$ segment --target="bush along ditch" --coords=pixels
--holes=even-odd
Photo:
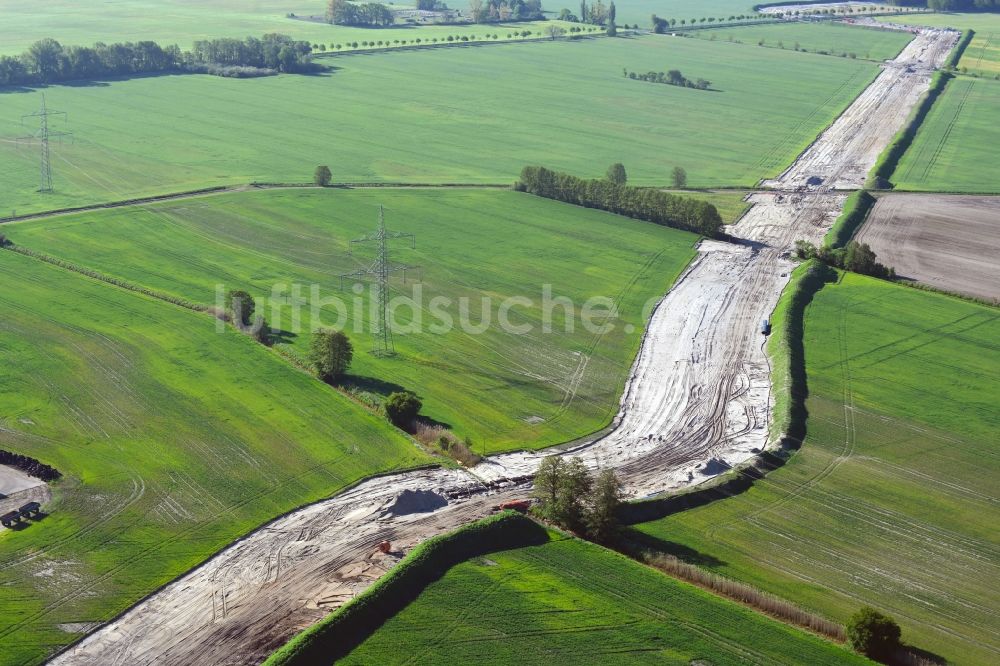
[[[945,88],[952,75],[946,72],[938,71],[932,77],[930,88],[915,108],[906,123],[879,157],[868,177],[866,184],[866,189],[891,189],[892,185],[890,180],[896,169],[903,155],[912,143],[920,126],[932,107],[935,101]]]
[[[944,66],[947,69],[956,69],[965,51],[976,34],[974,30],[968,29],[963,34],[960,40],[950,55]]]
[[[508,511],[470,524],[447,534],[429,539],[415,548],[397,565],[360,595],[318,624],[299,634],[265,661],[265,666],[286,666],[336,662],[360,644],[386,621],[415,599],[431,583],[439,579],[453,566],[465,560],[500,550],[542,544],[549,540],[548,534],[542,526],[516,512]]]
[[[824,245],[831,248],[840,248],[846,246],[866,219],[868,214],[877,200],[866,190],[859,190],[850,195],[846,201],[843,211],[827,234],[824,240]]]

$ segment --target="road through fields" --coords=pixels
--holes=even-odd
[[[738,243],[702,242],[699,255],[654,311],[612,431],[599,439],[562,448],[560,454],[582,457],[588,465],[616,467],[631,497],[693,485],[749,458],[767,445],[772,401],[769,366],[759,328],[761,319],[769,317],[794,265],[788,256],[796,239],[818,242],[840,212],[846,195],[834,190],[859,188],[878,154],[896,133],[957,40],[957,32],[923,30],[854,103],[780,178],[766,184],[776,191],[753,194],[753,207],[729,232]],[[471,471],[429,470],[372,479],[335,497],[282,517],[240,540],[197,569],[180,578],[52,660],[56,664],[256,664],[300,629],[312,624],[372,582],[404,552],[422,540],[485,515],[501,499],[524,495],[539,460],[551,450],[538,454],[518,453],[492,457]],[[375,554],[377,542],[391,539],[398,554]]]

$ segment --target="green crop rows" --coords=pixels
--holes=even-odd
[[[833,644],[782,624],[645,567],[605,549],[576,540],[557,537],[547,544],[494,553],[456,565],[338,664],[402,663],[437,664],[471,663],[484,664],[590,664],[627,663],[671,664],[710,663],[718,665],[754,663],[784,663],[793,654],[797,663],[822,664],[870,663]]]
[[[679,554],[695,552],[718,572],[748,581],[840,621],[865,602],[886,609],[900,621],[906,638],[956,663],[991,663],[1000,650],[1000,629],[991,611],[1000,601],[997,590],[983,583],[993,578],[1000,559],[1000,540],[994,528],[1000,519],[995,496],[999,423],[997,377],[1000,373],[1000,315],[992,308],[847,273],[839,284],[824,286],[806,312],[805,345],[809,391],[808,439],[790,462],[742,495],[638,527],[642,532]]]
[[[281,513],[323,497],[373,473],[429,461],[414,445],[385,423],[233,330],[219,335],[212,318],[107,285],[11,252],[0,250],[0,278],[11,287],[1,294],[0,352],[5,362],[0,367],[0,446],[40,458],[66,476],[54,486],[49,516],[21,531],[0,535],[0,561],[6,581],[0,588],[0,663],[38,662],[51,649],[76,637],[57,628],[59,623],[104,622],[157,587],[188,570],[231,541]]]
[[[95,212],[10,225],[6,232],[18,244],[197,303],[215,304],[217,283],[224,289],[247,289],[258,299],[271,296],[274,284],[285,286],[276,311],[262,305],[261,312],[281,331],[281,346],[304,358],[313,328],[339,323],[335,305],[319,311],[319,321],[311,320],[312,285],[322,299],[343,300],[344,325],[358,348],[351,381],[363,390],[384,394],[400,387],[415,391],[424,399],[426,413],[477,442],[477,452],[550,445],[587,434],[606,425],[618,410],[618,399],[651,308],[693,256],[694,235],[597,211],[578,208],[505,190],[377,189],[360,190],[281,190],[209,196],[148,206]],[[375,229],[378,204],[384,204],[389,228],[417,234],[416,250],[401,242],[392,246],[396,262],[421,265],[419,284],[395,279],[393,295],[416,300],[422,311],[401,302],[396,310],[398,356],[387,360],[370,355],[369,291],[356,295],[349,280],[342,291],[339,276],[371,263],[373,249],[359,248],[348,257],[348,241]],[[605,334],[587,329],[580,317],[581,307],[593,296],[615,300],[619,313]],[[570,298],[577,313],[566,325],[565,309],[553,307],[550,330],[544,329],[543,291],[548,284],[553,297]],[[432,299],[452,299],[445,309],[454,326],[438,331]],[[307,303],[297,326],[287,301],[294,283]],[[509,332],[500,325],[500,308],[507,297],[530,298],[532,305],[517,303],[508,310]],[[595,310],[594,324],[604,325],[603,308]],[[462,298],[467,299],[467,326],[462,326]],[[491,326],[477,333],[484,320]]]
[[[40,107],[39,93],[0,95],[0,215],[56,208],[251,180],[309,182],[317,164],[330,164],[335,182],[512,183],[524,164],[539,164],[585,177],[600,177],[611,162],[624,162],[633,184],[668,187],[673,166],[686,168],[690,187],[749,186],[781,172],[879,72],[873,63],[732,44],[651,36],[636,39],[541,43],[334,58],[335,72],[314,76],[290,75],[244,80],[195,75],[137,78],[83,86],[51,86],[45,91],[49,106],[69,113],[68,124],[57,118],[54,126],[74,131],[74,140],[52,145],[56,193],[38,196],[38,150],[12,140],[26,132],[19,117]],[[716,91],[700,91],[633,81],[622,76],[623,66],[635,71],[679,69],[688,77],[709,79]]]

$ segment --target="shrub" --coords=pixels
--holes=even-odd
[[[418,415],[422,406],[422,402],[413,392],[407,391],[392,392],[386,400],[384,407],[386,415],[391,422],[398,427],[405,429],[411,427],[413,422]]]
[[[314,174],[314,183],[319,186],[325,187],[330,185],[332,178],[332,174],[328,166],[322,165],[316,167]]]
[[[326,381],[331,382],[339,380],[348,369],[353,358],[353,347],[348,337],[341,331],[318,330],[313,333],[309,356],[313,367],[318,377]]]
[[[846,628],[848,641],[853,649],[871,658],[883,661],[889,659],[900,646],[901,629],[894,619],[881,613],[872,607],[865,606],[849,618]]]
[[[252,296],[248,292],[241,290],[230,290],[225,297],[225,311],[229,314],[231,322],[238,328],[243,328],[249,325],[252,317],[255,311],[255,302]]]
[[[606,179],[609,181],[618,185],[625,185],[627,181],[627,175],[624,166],[620,163],[615,163],[609,167],[606,173]]]

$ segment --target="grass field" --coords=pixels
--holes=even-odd
[[[970,72],[976,72],[991,78],[1000,74],[1000,14],[994,13],[929,13],[904,17],[885,17],[880,20],[938,27],[949,27],[961,30],[973,29],[976,33],[959,63],[959,68],[965,68]]]
[[[511,183],[525,164],[536,163],[584,176],[602,177],[609,163],[624,162],[633,184],[666,186],[674,165],[686,168],[690,187],[749,186],[781,172],[879,71],[872,63],[737,45],[659,37],[524,44],[336,57],[337,71],[325,76],[283,76],[244,80],[192,75],[142,78],[89,85],[49,87],[45,92],[50,107],[69,112],[68,126],[75,138],[53,146],[56,194],[37,195],[38,150],[12,141],[26,131],[18,119],[40,107],[39,93],[0,93],[0,211],[29,211],[249,180],[309,182],[315,165],[330,163],[335,181]],[[701,91],[624,79],[622,67],[638,71],[680,68],[688,77],[711,79],[717,91]]]
[[[0,54],[20,53],[36,40],[51,36],[65,44],[89,45],[95,41],[132,41],[148,39],[187,47],[196,39],[258,35],[270,32],[279,32],[312,42],[330,43],[334,41],[394,38],[431,37],[440,35],[481,33],[488,29],[505,35],[503,27],[496,30],[483,26],[440,26],[402,27],[395,29],[369,29],[330,25],[286,18],[288,13],[304,16],[322,15],[326,6],[325,0],[203,0],[199,2],[188,0],[117,0],[99,3],[81,3],[64,0],[46,1],[44,22],[39,20],[37,3],[30,0],[0,0],[0,11],[5,19],[0,28]],[[636,23],[648,29],[651,14],[687,19],[712,16],[718,18],[751,13],[752,0],[624,0],[617,4],[617,23]],[[579,13],[579,3],[542,4],[552,17],[565,5],[574,13]],[[461,0],[448,6],[465,11],[468,3]],[[532,23],[522,27],[539,31],[545,24]],[[413,6],[412,2],[386,3],[396,7]]]
[[[961,76],[950,81],[922,124],[913,143],[902,159],[892,179],[898,188],[929,191],[982,192],[1000,192],[1000,162],[996,160],[995,147],[1000,144],[1000,82]]]
[[[0,26],[0,54],[19,54],[40,38],[53,38],[65,45],[90,45],[100,40],[106,43],[145,40],[156,41],[164,45],[176,44],[183,49],[189,48],[195,40],[225,37],[241,38],[275,32],[289,35],[296,39],[327,45],[355,41],[445,38],[449,35],[485,35],[487,31],[498,34],[501,40],[514,29],[532,31],[540,35],[547,23],[537,22],[492,25],[406,26],[387,28],[365,28],[334,25],[286,17],[290,13],[303,17],[324,15],[327,3],[323,0],[256,0],[249,2],[238,0],[164,0],[156,3],[146,0],[114,0],[98,3],[83,3],[61,0],[45,2],[44,18],[40,20],[38,3],[29,0],[0,0],[0,11],[5,19]],[[413,2],[384,3],[393,8],[413,7]]]
[[[1000,418],[998,395],[1000,315],[996,309],[847,273],[839,284],[826,286],[806,310],[805,349],[809,387],[808,439],[790,462],[742,495],[637,527],[679,555],[693,556],[722,574],[750,582],[842,622],[863,603],[887,610],[901,623],[905,640],[960,664],[995,663],[1000,652],[1000,625],[993,610],[1000,604],[1000,591],[989,583],[1000,568],[1000,539],[995,528],[1000,518],[996,488]]]
[[[642,29],[651,29],[650,15],[654,14],[667,19],[671,18],[688,20],[712,17],[717,19],[726,18],[731,15],[749,15],[753,13],[752,8],[755,3],[751,0],[624,0],[616,3],[617,23],[638,23]],[[574,13],[578,13],[579,2],[569,7]]]
[[[912,35],[905,32],[873,29],[836,23],[789,23],[700,30],[689,32],[692,37],[708,40],[741,42],[747,45],[757,46],[762,42],[764,47],[794,49],[796,45],[808,52],[824,52],[837,56],[854,54],[857,58],[880,61],[894,58],[911,39]]]
[[[360,478],[380,471],[429,461],[417,448],[385,423],[234,331],[217,335],[212,318],[125,291],[5,250],[0,253],[0,279],[12,286],[0,295],[4,315],[0,328],[0,447],[30,455],[58,468],[66,477],[55,486],[48,517],[20,531],[0,530],[0,564],[5,572],[0,591],[0,664],[35,663],[53,649],[76,638],[80,629],[59,624],[102,622],[261,523],[306,502],[323,498]]]
[[[725,224],[731,224],[735,222],[750,208],[750,204],[744,200],[749,192],[745,190],[666,190],[667,192],[709,202],[717,208]]]
[[[349,190],[292,189],[212,196],[145,207],[96,212],[8,226],[5,233],[19,244],[200,303],[215,303],[215,284],[247,289],[258,298],[270,296],[273,284],[301,284],[303,297],[310,298],[310,285],[319,285],[321,298],[337,297],[346,301],[344,325],[357,347],[352,383],[381,395],[402,386],[423,396],[426,414],[473,438],[478,451],[550,445],[582,436],[606,425],[617,411],[619,397],[651,308],[693,256],[693,234],[504,190],[387,189]],[[341,292],[338,275],[371,263],[373,248],[358,249],[355,257],[347,256],[347,241],[375,230],[378,204],[384,204],[388,228],[417,234],[416,250],[403,243],[394,245],[395,261],[421,265],[421,299],[397,278],[392,294],[420,300],[422,325],[406,304],[397,308],[397,358],[383,359],[370,356],[368,292],[363,293],[363,307],[355,308],[353,291]],[[563,308],[554,309],[551,333],[542,330],[542,288],[548,283],[554,296],[569,297],[578,309],[593,295],[616,300],[620,313],[609,333],[596,334],[575,320],[572,332],[565,332]],[[303,308],[301,327],[294,332],[290,306],[284,298],[272,300],[280,314],[261,308],[273,326],[299,335],[285,336],[283,347],[305,357],[315,323],[308,307]],[[505,333],[499,322],[501,302],[512,295],[532,299],[531,307],[517,302],[508,316],[513,327],[531,326],[526,334]],[[432,299],[452,299],[444,309],[456,324],[448,333],[439,332]],[[338,312],[332,307],[319,312],[320,323],[336,325]],[[483,318],[482,298],[492,299],[485,332],[475,333]],[[468,298],[468,327],[461,326],[461,298]]]
[[[436,664],[474,663],[481,664],[632,664],[703,664],[788,663],[792,654],[796,663],[823,664],[870,663],[838,646],[775,621],[663,575],[612,552],[584,542],[555,536],[550,543],[495,553],[456,565],[338,664],[405,663]]]

